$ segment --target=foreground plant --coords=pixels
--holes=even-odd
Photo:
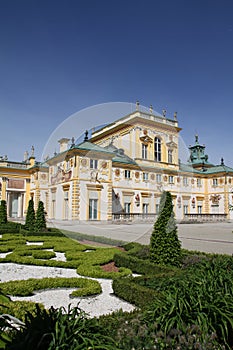
[[[53,350],[57,349],[78,350],[96,349],[109,350],[116,350],[118,349],[114,340],[107,336],[104,330],[100,327],[95,319],[88,319],[85,313],[78,307],[72,309],[69,307],[67,311],[63,308],[56,309],[52,308],[48,310],[42,310],[38,307],[36,317],[29,313],[26,316],[25,327],[13,333],[11,344],[7,344],[6,350],[29,350],[33,349],[40,350]]]
[[[162,297],[155,300],[146,314],[146,318],[148,322],[155,322],[166,335],[173,329],[177,329],[184,333],[186,328],[195,325],[199,327],[203,335],[211,333],[215,334],[220,344],[224,345],[227,349],[231,349],[233,345],[233,261],[232,257],[217,256],[207,261],[204,261],[191,267],[186,273],[166,279],[158,280],[154,280],[154,285],[151,287],[162,293]]]

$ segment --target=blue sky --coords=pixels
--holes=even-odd
[[[233,0],[147,0],[143,1],[119,0],[0,0],[0,118],[1,124],[0,155],[7,154],[10,160],[22,160],[24,151],[30,149],[34,144],[36,156],[40,159],[45,145],[53,132],[66,118],[83,109],[98,104],[112,102],[134,102],[138,99],[143,106],[152,104],[155,110],[161,112],[164,107],[169,118],[173,116],[174,111],[178,112],[179,125],[183,128],[181,135],[187,146],[193,142],[195,133],[199,134],[200,142],[206,144],[209,160],[215,163],[220,163],[220,157],[224,157],[225,163],[233,167],[233,139],[232,135],[233,123],[232,115],[233,105]],[[79,120],[66,137],[79,136],[85,129],[85,120]],[[93,126],[102,124],[102,120],[93,117]]]

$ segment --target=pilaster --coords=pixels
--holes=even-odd
[[[79,220],[80,210],[80,183],[78,179],[76,178],[73,179],[72,194],[72,220]]]
[[[6,186],[7,178],[6,177],[2,177],[2,200],[5,200],[6,202]]]

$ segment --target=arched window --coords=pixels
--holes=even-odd
[[[168,163],[173,163],[173,159],[172,150],[168,150]]]
[[[154,155],[155,161],[160,162],[161,162],[161,141],[157,136],[154,141]]]

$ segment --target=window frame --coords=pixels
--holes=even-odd
[[[156,183],[161,183],[162,181],[162,175],[159,173],[157,173],[156,176]]]
[[[170,184],[174,184],[174,176],[173,175],[169,175],[168,178],[168,183]]]
[[[148,159],[148,145],[144,143],[142,143],[142,159]]]
[[[154,160],[157,162],[161,162],[162,160],[162,143],[160,138],[159,137],[155,137],[154,142]]]
[[[98,169],[98,160],[96,159],[90,159],[90,169]]]
[[[130,179],[131,177],[131,171],[126,169],[125,168],[124,175],[125,179]]]

